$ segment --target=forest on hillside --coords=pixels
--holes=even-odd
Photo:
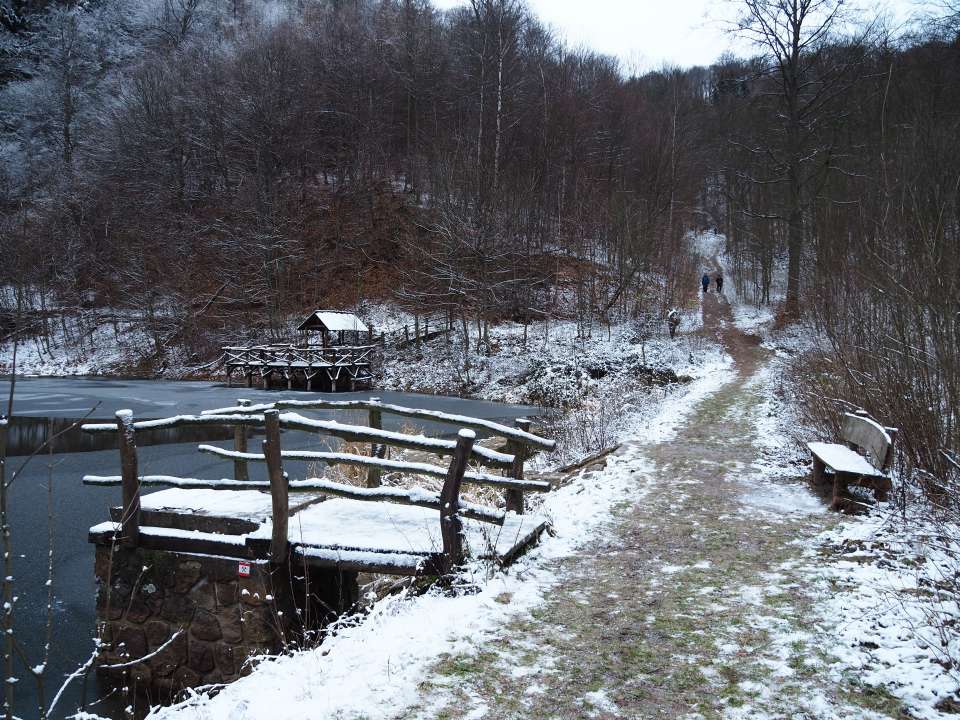
[[[713,66],[629,74],[612,58],[563,44],[518,0],[475,0],[443,13],[424,0],[1,0],[0,5],[0,235],[4,333],[50,334],[65,317],[132,317],[150,336],[156,358],[178,346],[207,359],[242,333],[282,336],[290,316],[318,306],[346,307],[374,297],[417,312],[442,310],[464,320],[543,319],[563,312],[603,323],[641,312],[664,313],[696,280],[684,239],[693,228],[715,228],[725,234],[743,292],[758,304],[776,304],[783,322],[806,322],[824,338],[824,351],[797,363],[811,412],[861,406],[903,428],[903,458],[935,498],[960,479],[960,316],[960,146],[960,13],[949,6],[903,33],[836,0],[742,0],[731,28],[755,41],[755,57],[723,59]],[[665,291],[654,295],[645,280],[662,277]]]

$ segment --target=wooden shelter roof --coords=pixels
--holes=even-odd
[[[309,330],[324,330],[332,332],[341,331],[352,331],[369,332],[369,329],[363,321],[353,313],[337,311],[317,310],[310,314],[298,327],[298,331]]]

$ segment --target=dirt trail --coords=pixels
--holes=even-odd
[[[635,467],[640,499],[617,509],[594,543],[553,567],[561,579],[545,603],[530,614],[517,617],[479,652],[446,657],[423,685],[424,705],[404,717],[565,718],[896,717],[897,705],[891,698],[826,679],[828,659],[820,650],[805,578],[798,570],[804,543],[835,520],[802,486],[764,478],[757,416],[767,390],[760,377],[767,357],[758,340],[735,329],[727,300],[712,291],[703,298],[704,332],[716,334],[735,360],[736,374],[732,380],[698,403],[670,441],[650,445],[639,439],[621,449],[601,474]],[[782,512],[802,497],[802,511]]]

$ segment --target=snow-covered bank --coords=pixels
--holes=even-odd
[[[639,443],[610,458],[607,468],[600,472],[584,471],[559,491],[549,494],[539,512],[551,516],[556,534],[508,569],[489,576],[490,569],[476,564],[465,579],[476,582],[475,592],[450,596],[438,590],[416,597],[401,595],[378,601],[364,618],[346,619],[320,647],[262,662],[251,675],[225,688],[213,698],[202,693],[174,707],[154,710],[153,718],[202,718],[206,720],[276,717],[286,719],[328,717],[392,718],[420,701],[418,687],[428,667],[446,653],[471,654],[483,650],[485,641],[514,614],[525,613],[542,601],[557,580],[550,564],[594,539],[613,506],[626,500],[638,501],[646,491],[641,479],[649,469],[641,453],[642,445],[667,440],[694,405],[730,380],[732,375],[725,363],[717,363],[700,379],[672,393],[655,414],[632,418]]]
[[[955,523],[932,521],[928,501],[909,488],[895,502],[875,504],[865,515],[825,517],[833,526],[816,536],[797,540],[803,554],[779,569],[798,578],[815,611],[816,637],[807,641],[823,657],[823,672],[839,685],[851,683],[876,696],[878,704],[901,705],[902,716],[927,720],[945,720],[960,711],[960,671],[955,664],[960,654],[960,600],[953,591],[960,566],[960,530]],[[813,496],[808,483],[809,455],[802,443],[819,437],[817,430],[804,424],[796,405],[796,392],[783,377],[785,364],[798,353],[815,347],[815,339],[798,327],[789,327],[778,333],[770,333],[766,346],[776,354],[752,381],[760,399],[753,413],[762,457],[753,469],[755,491],[744,496],[745,511],[782,515],[813,513],[822,502]],[[772,626],[773,643],[788,647],[797,638]],[[781,583],[774,576],[767,593],[782,591]],[[758,329],[769,334],[769,324]]]
[[[960,548],[958,529],[939,526],[923,516],[922,505],[908,501],[907,513],[885,503],[865,517],[847,518],[818,539],[818,552],[812,557],[816,591],[825,599],[821,610],[833,642],[830,650],[837,660],[830,668],[831,677],[838,679],[855,674],[861,683],[900,699],[912,717],[942,720],[960,713],[960,671],[955,664],[960,654],[960,604],[954,591]]]
[[[209,366],[199,356],[191,357],[179,346],[166,347],[160,360],[157,352],[158,338],[151,336],[140,318],[128,312],[105,308],[81,313],[68,313],[47,319],[45,330],[39,325],[33,326],[35,333],[25,332],[19,336],[16,349],[16,368],[19,375],[45,377],[90,376],[124,376],[161,377],[169,379],[203,377]],[[0,374],[9,373],[13,365],[14,344],[12,339],[0,344]]]
[[[677,339],[668,338],[666,322],[646,326],[633,323],[594,326],[588,335],[574,320],[531,324],[524,333],[523,325],[511,322],[490,326],[488,345],[478,354],[474,345],[466,352],[460,335],[435,339],[424,345],[418,358],[411,349],[401,352],[387,352],[379,384],[389,389],[436,392],[442,394],[466,394],[488,400],[559,407],[573,405],[603,385],[615,381],[626,383],[650,369],[695,377],[705,364],[716,358],[716,349],[693,332],[697,313],[686,313]]]

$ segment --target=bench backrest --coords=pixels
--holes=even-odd
[[[847,442],[864,450],[870,462],[880,470],[886,470],[892,459],[893,440],[886,428],[868,416],[846,413],[843,418],[841,432],[842,438]]]

